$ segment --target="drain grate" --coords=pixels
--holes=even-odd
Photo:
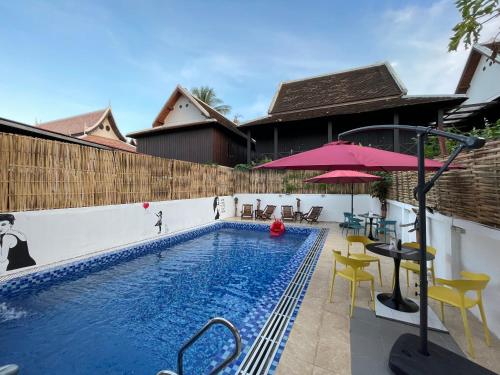
[[[237,372],[238,375],[267,375],[280,344],[299,299],[308,279],[312,273],[316,258],[321,250],[329,229],[322,228],[315,242],[311,248],[285,291],[258,336],[242,363]]]

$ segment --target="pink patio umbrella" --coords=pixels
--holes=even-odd
[[[324,183],[328,184],[347,183],[351,183],[351,214],[353,214],[354,190],[354,183],[365,183],[374,181],[382,179],[381,177],[357,171],[349,170],[336,170],[305,180],[305,182],[310,183]]]
[[[418,158],[410,155],[377,149],[372,147],[358,145],[345,141],[335,141],[318,148],[307,151],[286,157],[255,167],[258,168],[308,170],[355,170],[378,171],[397,171],[418,170]],[[443,164],[440,162],[429,159],[425,159],[425,168],[428,170],[438,170]]]

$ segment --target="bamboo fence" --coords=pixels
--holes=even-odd
[[[461,165],[463,169],[450,170],[443,175],[428,194],[427,205],[437,210],[441,213],[473,221],[500,229],[500,141],[490,141],[481,149],[463,153],[458,156],[455,163]],[[393,178],[393,183],[390,190],[390,198],[402,202],[417,205],[417,201],[413,198],[413,190],[417,183],[417,172],[395,172]]]
[[[194,198],[227,195],[238,193],[296,193],[345,194],[350,193],[350,185],[305,184],[303,180],[322,173],[319,171],[280,171],[268,170],[240,171],[225,167],[201,164],[117,151],[108,151],[77,145],[10,134],[0,133],[0,212],[52,209]],[[440,179],[429,195],[428,204],[441,212],[500,228],[500,141],[489,142],[483,149],[460,155],[456,161],[466,168],[448,172]],[[389,198],[416,205],[412,195],[413,188],[416,184],[416,174],[412,172],[396,172]],[[356,184],[353,191],[358,194],[368,193],[370,188],[368,184]]]

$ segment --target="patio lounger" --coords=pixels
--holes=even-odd
[[[281,219],[284,220],[291,220],[291,221],[295,220],[295,215],[293,210],[293,206],[289,205],[282,205],[281,208]]]
[[[304,220],[311,223],[313,222],[317,222],[321,212],[323,208],[322,206],[312,206],[308,213],[302,216],[300,222],[301,222]]]
[[[243,204],[242,207],[241,215],[241,219],[247,218],[252,219],[253,217],[253,205],[251,204]]]
[[[254,218],[264,220],[271,219],[272,216],[276,207],[275,205],[266,205],[266,206],[263,211],[257,212],[256,213],[256,217]]]

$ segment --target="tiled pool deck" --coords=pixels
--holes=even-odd
[[[347,243],[341,233],[337,223],[320,223],[314,227],[326,227],[330,230],[305,296],[277,368],[276,374],[283,375],[310,375],[351,374],[350,329],[350,320],[348,316],[350,302],[348,282],[340,278],[336,280],[333,303],[329,303],[328,298],[332,261],[331,249],[340,249],[344,255],[347,251]],[[500,341],[492,335],[492,344],[489,348],[485,343],[481,324],[470,312],[468,316],[473,337],[473,341],[476,353],[475,361],[493,371],[500,373]],[[446,326],[462,350],[466,353],[466,343],[462,321],[459,310],[452,308],[446,308]],[[388,258],[380,257],[383,277],[384,291],[390,291],[393,267],[393,261]],[[368,308],[370,299],[368,286],[361,284],[357,297],[356,306]],[[406,282],[402,273],[402,291],[406,293]],[[376,266],[371,264],[370,271],[377,276]],[[408,293],[411,297],[415,294],[412,287]],[[433,306],[435,311],[439,311],[437,306]],[[376,288],[381,289],[377,282]]]

